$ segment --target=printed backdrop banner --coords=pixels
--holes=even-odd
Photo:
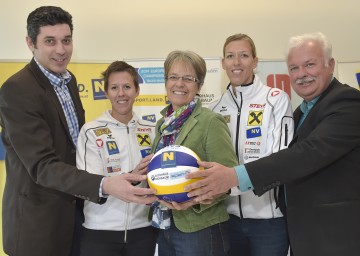
[[[126,61],[136,68],[139,76],[140,86],[140,94],[134,105],[134,109],[141,118],[155,122],[160,118],[160,112],[168,103],[166,96],[163,63],[165,59],[130,59]],[[108,67],[109,63],[71,63],[68,67],[71,72],[75,74],[77,81],[80,96],[85,109],[86,121],[90,121],[101,115],[107,109],[111,109],[111,104],[106,98],[104,90],[104,84],[100,74]],[[294,110],[301,102],[301,98],[291,89],[289,76],[287,74],[287,69],[285,61],[274,61],[260,60],[256,71],[264,83],[266,83],[270,86],[280,88],[289,94]],[[200,97],[202,102],[205,107],[213,100],[219,98],[228,81],[224,72],[221,66],[221,57],[216,58],[205,58],[207,66],[207,73],[204,84],[200,93]],[[0,62],[0,86],[4,83],[6,79],[26,65],[28,63],[22,62]],[[0,143],[0,160],[4,160],[4,154],[3,145]],[[358,66],[356,70],[360,70]]]
[[[280,61],[264,60],[258,62],[257,73],[262,81],[269,86],[273,87],[278,88],[286,92],[290,97],[293,110],[294,110],[302,103],[302,98],[298,96],[292,88],[291,88],[289,75],[288,74],[287,66],[285,61]]]
[[[129,59],[125,61],[136,68],[139,76],[140,90],[140,94],[135,103],[135,112],[144,119],[155,122],[161,117],[160,112],[169,103],[167,99],[165,87],[164,70],[163,66],[165,59]],[[207,66],[207,72],[204,83],[200,92],[200,98],[203,106],[207,107],[210,102],[221,96],[221,71],[222,71],[220,58],[204,58]]]
[[[137,59],[126,61],[137,69],[140,81],[140,94],[135,103],[135,110],[140,118],[156,122],[160,116],[159,111],[168,104],[164,85],[164,74],[163,65],[164,59]],[[107,67],[110,63],[73,63],[68,66],[70,71],[74,73],[77,79],[79,92],[83,105],[85,109],[86,121],[92,120],[102,114],[106,109],[110,109],[111,105],[105,96],[103,80],[101,78],[101,74]],[[294,109],[300,104],[301,100],[292,90],[290,86],[290,82],[285,62],[281,61],[259,61],[257,71],[262,81],[270,86],[282,89],[289,94]],[[202,103],[205,107],[213,100],[219,97],[229,81],[221,67],[221,57],[217,58],[205,58],[207,66],[207,75],[202,89],[200,93]],[[27,64],[27,62],[0,62],[0,86],[4,83],[6,79],[15,73]],[[0,198],[2,198],[2,194],[5,178],[4,149],[2,143],[0,143]],[[360,67],[355,65],[350,70],[357,70],[358,74]],[[351,74],[355,74],[356,71],[350,71]],[[0,249],[1,247],[1,232],[0,234]]]

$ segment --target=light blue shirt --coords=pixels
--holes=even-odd
[[[59,100],[65,115],[69,130],[74,146],[76,147],[79,131],[79,127],[76,110],[69,91],[67,85],[72,78],[70,74],[66,69],[65,73],[58,75],[52,73],[47,70],[34,58],[35,61],[43,73],[49,80],[54,89],[57,96]]]
[[[303,113],[298,123],[296,130],[298,130],[301,125],[310,111],[313,107],[320,97],[320,95],[318,96],[309,102],[306,102],[305,100],[301,103],[300,108],[301,112]]]
[[[247,171],[244,164],[239,166],[236,166],[235,169],[237,175],[239,187],[240,191],[245,192],[248,190],[253,190],[253,185],[250,179]]]

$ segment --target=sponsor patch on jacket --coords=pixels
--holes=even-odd
[[[249,111],[249,113],[247,125],[250,126],[257,126],[262,125],[263,115],[263,110],[259,111]]]
[[[251,146],[259,145],[257,146],[261,145],[261,142],[259,141],[247,141],[246,140],[245,145],[253,145]]]
[[[149,127],[147,128],[137,128],[137,132],[151,132],[152,130],[153,129]]]
[[[107,158],[107,163],[111,164],[114,163],[120,163],[120,158],[118,157],[114,157],[116,158]]]
[[[251,156],[245,155],[244,158],[245,160],[254,159],[258,159],[261,157],[259,156]]]
[[[108,134],[107,137],[107,139],[115,139],[112,134]]]
[[[146,121],[149,121],[155,123],[156,121],[156,117],[153,113],[152,115],[146,115],[142,116],[142,119]]]
[[[223,116],[224,118],[226,123],[230,123],[231,119],[231,116],[229,115],[225,115]]]
[[[150,134],[136,133],[136,135],[139,147],[140,146],[151,146],[151,139],[149,135]]]
[[[261,129],[260,127],[256,127],[248,129],[246,131],[246,137],[249,138],[253,138],[260,137],[262,136]]]
[[[142,157],[144,158],[150,154],[151,152],[151,148],[148,148],[140,150]]]
[[[107,150],[109,155],[117,154],[119,153],[119,149],[115,141],[108,141],[106,142]]]
[[[96,143],[98,147],[103,147],[103,143],[104,144],[102,139],[98,138],[97,140],[96,138]]]
[[[96,136],[98,137],[104,134],[110,134],[111,132],[112,131],[108,128],[101,128],[93,130]]]
[[[244,148],[246,154],[260,154],[260,148]]]
[[[107,171],[108,173],[121,172],[121,168],[118,164],[117,166],[109,166],[107,167]]]
[[[220,110],[218,111],[223,112],[227,111],[227,106],[222,106]]]
[[[249,104],[249,108],[264,109],[266,105],[266,103],[262,104]]]

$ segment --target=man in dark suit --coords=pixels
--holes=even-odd
[[[38,8],[28,15],[26,43],[34,56],[30,63],[7,80],[0,89],[0,114],[2,130],[2,139],[6,149],[6,180],[3,198],[3,242],[5,254],[13,255],[60,256],[76,254],[73,239],[75,221],[76,197],[98,203],[104,202],[109,194],[128,202],[149,203],[155,201],[154,190],[132,186],[130,181],[140,181],[146,179],[145,175],[126,174],[107,178],[76,169],[76,142],[79,130],[84,123],[84,110],[81,103],[74,75],[66,69],[71,57],[73,48],[72,39],[72,15],[58,7],[47,6]],[[142,169],[146,163],[137,166]]]
[[[359,255],[360,249],[360,114],[360,92],[356,89],[340,83],[333,75],[335,62],[332,56],[331,45],[322,33],[313,33],[290,38],[287,62],[292,88],[305,100],[295,111],[294,116],[296,129],[294,138],[288,148],[256,161],[233,168],[227,168],[216,163],[201,163],[208,170],[189,175],[188,177],[205,177],[200,181],[188,186],[188,190],[198,188],[190,193],[190,196],[198,196],[197,201],[211,198],[217,194],[226,192],[230,187],[237,186],[245,193],[249,190],[253,190],[259,196],[274,187],[284,184],[286,189],[287,215],[288,228],[293,254],[297,256],[336,256],[340,255],[353,256]]]

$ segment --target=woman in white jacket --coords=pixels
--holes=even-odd
[[[77,146],[77,167],[100,175],[109,176],[120,175],[127,172],[146,174],[146,168],[138,168],[145,166],[145,162],[149,160],[151,148],[155,133],[155,128],[153,124],[139,119],[133,111],[133,106],[135,99],[139,94],[138,76],[136,70],[128,64],[122,61],[115,61],[103,72],[105,93],[113,108],[106,111],[99,117],[93,121],[86,123],[82,128],[79,135]],[[125,202],[109,195],[107,201],[101,205],[86,200],[84,206],[84,213],[85,219],[83,236],[81,244],[81,255],[85,256],[102,255],[106,256],[115,255],[152,256],[155,252],[157,233],[148,220],[148,206]],[[144,182],[133,186],[147,186]]]
[[[258,76],[254,74],[254,70],[257,66],[258,60],[254,43],[250,37],[244,34],[236,34],[227,38],[223,48],[224,57],[222,61],[222,65],[228,76],[230,83],[221,98],[210,105],[210,109],[223,115],[228,124],[230,130],[233,143],[240,165],[269,155],[287,147],[293,137],[293,122],[291,105],[288,95],[280,89],[268,87],[261,82]],[[279,208],[279,189],[269,191],[260,197],[251,192],[240,195],[238,188],[232,188],[228,204],[230,239],[230,255],[253,256],[287,256],[289,243],[285,219]]]

